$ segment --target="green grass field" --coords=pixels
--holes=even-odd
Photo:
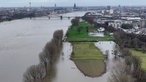
[[[86,27],[94,29],[96,28],[92,27],[91,26],[89,23],[84,22],[80,22],[78,26],[72,26],[71,30],[69,32],[69,36],[67,37],[74,38],[84,38],[89,37],[86,29],[88,28]],[[81,32],[80,33],[76,30],[80,27],[82,27]]]
[[[82,60],[80,59],[85,60],[104,60],[105,59],[104,56],[97,47],[95,47],[94,43],[90,42],[74,42],[73,45],[73,52],[72,59],[78,59]]]
[[[68,33],[68,37],[67,37],[66,41],[74,42],[75,41],[111,41],[114,39],[112,38],[114,37],[110,36],[101,37],[89,36],[87,30],[88,27],[88,30],[97,30],[97,28],[90,25],[89,23],[85,22],[80,22],[78,26],[72,26]],[[81,27],[81,31],[79,32],[78,33],[78,28]]]
[[[133,49],[131,49],[132,54],[135,56],[137,56],[141,58],[142,62],[142,70],[143,68],[146,72],[146,53],[142,53],[142,51],[137,51]]]

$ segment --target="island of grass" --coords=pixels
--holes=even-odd
[[[79,42],[79,41],[83,42],[84,41],[85,42],[90,41],[94,42],[99,41],[113,41],[113,36],[108,35],[103,37],[97,36],[91,36],[89,35],[89,31],[97,31],[98,28],[93,26],[88,23],[84,21],[81,22],[80,21],[78,25],[72,25],[69,29],[67,33],[67,37],[65,41],[74,42]]]
[[[104,56],[97,47],[96,48],[93,42],[74,42],[72,43],[73,45],[73,52],[71,58],[75,63],[78,68],[84,75],[92,77],[96,77],[102,75],[104,73],[105,73],[106,70],[104,69],[106,68],[104,60],[105,60]]]
[[[142,69],[146,71],[146,53],[142,53],[142,51],[138,51],[138,50],[131,49],[132,55],[140,57],[142,61]]]

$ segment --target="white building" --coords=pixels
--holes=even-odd
[[[139,17],[121,17],[121,19],[126,20],[133,21],[137,20],[141,20],[141,18]]]
[[[115,28],[120,28],[123,23],[122,20],[113,20],[108,22],[108,26],[111,26]]]

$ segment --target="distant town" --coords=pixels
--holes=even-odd
[[[91,14],[95,15],[94,16],[102,18],[100,19],[113,20],[124,20],[131,21],[136,19],[137,20],[144,21],[144,20],[146,17],[146,7],[141,6],[143,7],[138,6],[140,7],[132,6],[119,6],[121,5],[115,6],[101,6],[93,7],[95,6],[91,7],[93,6],[85,7],[79,7],[75,4],[74,3],[73,7],[57,7],[55,3],[54,7],[31,7],[31,4],[30,7],[1,7],[0,10],[0,21],[9,20],[17,19],[18,18],[31,17],[46,16],[50,14],[58,14],[70,12],[77,11],[88,11],[93,10],[96,12]],[[102,20],[101,22],[103,22]]]

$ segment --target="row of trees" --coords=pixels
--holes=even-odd
[[[123,24],[122,23],[121,28],[126,29],[130,29],[134,28],[132,24]]]
[[[3,16],[0,16],[0,22],[7,21],[15,20],[16,19],[20,19],[28,17],[30,18],[35,17],[35,13],[34,12],[32,13],[16,13],[12,15],[10,15],[6,17],[3,18]]]
[[[79,25],[80,22],[80,18],[79,17],[75,17],[75,18],[71,20],[71,24],[72,24],[70,28],[68,29],[67,36],[69,32],[73,27],[74,26],[76,26],[77,30],[78,33],[82,33],[81,32],[84,27],[83,27]]]
[[[79,20],[80,18],[79,17],[75,17],[75,18],[71,20],[72,26],[78,26],[79,24]]]
[[[131,35],[133,34],[127,34],[121,30],[117,30],[117,32],[115,32],[114,36],[115,38],[115,42],[119,45],[120,51],[119,49],[122,59],[123,57],[124,61],[121,65],[124,67],[122,69],[118,67],[117,66],[118,71],[116,70],[113,74],[110,82],[146,82],[146,72],[142,69],[141,64],[141,59],[139,57],[135,56],[133,56],[129,49],[129,48],[133,48],[133,47],[137,49],[137,48],[141,48],[144,44],[145,47],[145,42],[142,42],[140,38],[140,37],[137,37],[137,35],[134,35],[136,34]],[[141,36],[142,35],[138,35],[138,36]]]
[[[125,48],[121,50],[123,56],[125,60],[125,64],[126,68],[125,70],[127,74],[128,75],[132,76],[132,78],[136,79],[133,81],[138,82],[146,82],[146,77],[145,79],[146,75],[146,74],[144,70],[142,69],[141,64],[142,63],[140,58],[136,56],[133,56],[131,52],[126,48]]]
[[[104,24],[100,23],[97,23],[95,20],[96,16],[92,15],[94,16],[91,15],[91,16],[87,14],[91,12],[87,12],[82,18],[85,22],[86,21],[92,25],[97,28],[102,27],[104,27],[106,32],[113,32],[117,30],[113,27],[108,25],[108,22],[102,23]]]
[[[59,58],[59,55],[62,48],[62,44],[63,32],[62,30],[58,30],[56,31],[55,31],[53,35],[53,39],[49,42],[47,43],[43,50],[39,55],[40,63],[38,65],[34,65],[30,66],[24,74],[23,77],[23,82],[42,82],[46,76],[50,76],[51,72],[51,68],[52,70],[53,68],[54,63],[58,60],[56,59]]]
[[[134,57],[128,48],[123,48],[119,50],[121,51],[120,52],[122,56],[121,57],[125,60],[121,62],[120,62],[119,66],[117,66],[115,70],[113,72],[110,79],[110,82],[146,82],[146,77],[145,79],[146,75],[146,72],[142,69],[141,64],[141,59],[139,57],[135,56]]]
[[[123,48],[125,47],[128,48],[135,48],[135,50],[142,50],[143,54],[144,53],[146,52],[146,39],[145,41],[146,36],[144,35],[129,34],[124,32],[125,31],[119,30],[117,30],[114,34],[115,42],[120,46]]]
[[[121,61],[119,65],[119,66],[115,68],[110,77],[109,82],[133,82],[132,79],[133,78],[128,75],[127,74],[125,70],[126,70],[126,68],[125,63],[124,65]]]

